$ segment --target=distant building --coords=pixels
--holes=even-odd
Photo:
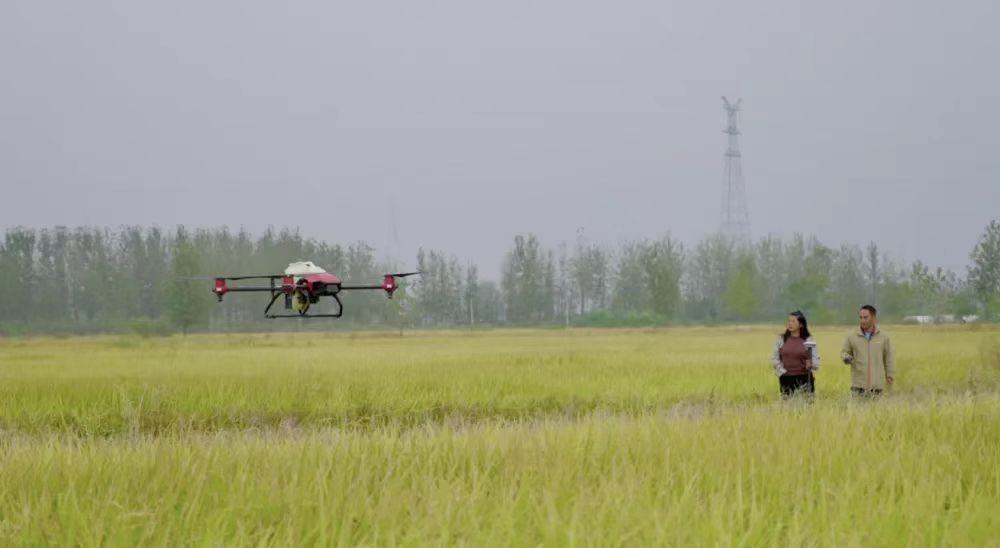
[[[907,316],[902,319],[903,323],[918,324],[922,325],[934,323],[934,319],[932,316],[924,315],[910,315],[912,316]]]
[[[931,324],[945,324],[968,323],[973,323],[979,321],[979,315],[972,315],[958,316],[949,314],[935,316],[927,315],[913,315],[904,317],[901,322],[905,323],[922,325]]]

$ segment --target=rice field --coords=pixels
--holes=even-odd
[[[820,329],[816,334],[824,360],[815,403],[781,400],[768,361],[778,327],[689,328],[634,330],[516,330],[440,332],[211,335],[164,338],[107,337],[0,340],[0,544],[101,545],[693,545],[1000,545],[1000,328],[889,327],[899,362],[894,392],[877,401],[854,401],[848,396],[849,372],[836,358],[845,328]]]

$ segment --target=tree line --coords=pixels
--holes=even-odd
[[[343,293],[346,313],[341,322],[356,327],[419,327],[489,325],[586,325],[597,326],[780,321],[789,310],[802,310],[816,323],[853,323],[860,303],[874,303],[892,320],[915,316],[997,319],[1000,311],[1000,221],[988,224],[972,252],[965,274],[931,267],[919,260],[905,265],[894,261],[877,244],[828,246],[812,236],[766,237],[746,246],[715,234],[689,247],[671,236],[623,242],[613,248],[593,243],[581,234],[574,243],[549,247],[533,234],[516,235],[505,255],[499,280],[482,279],[477,266],[440,250],[420,250],[415,261],[423,276],[408,279],[392,301],[377,292]],[[256,237],[245,231],[127,226],[117,230],[89,227],[8,230],[0,246],[0,333],[208,330],[234,330],[276,328],[263,317],[264,295],[229,295],[224,306],[214,306],[210,280],[196,278],[205,275],[276,274],[289,262],[309,259],[352,282],[377,282],[383,273],[397,271],[400,264],[377,257],[375,249],[364,243],[332,243],[306,237],[298,229],[269,229]]]

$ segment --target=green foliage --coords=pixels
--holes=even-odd
[[[620,249],[618,260],[615,268],[616,276],[612,297],[612,309],[618,312],[637,312],[648,309],[651,300],[649,284],[647,282],[647,271],[644,263],[646,244],[641,242],[625,242]]]
[[[904,266],[892,261],[872,242],[864,250],[852,244],[831,249],[810,236],[767,237],[746,248],[719,236],[709,236],[689,249],[668,235],[656,240],[629,241],[612,248],[589,242],[581,232],[574,247],[561,244],[552,250],[533,234],[517,236],[505,256],[499,280],[491,280],[477,267],[441,250],[420,250],[415,261],[379,259],[375,249],[361,241],[344,246],[304,237],[297,229],[269,229],[255,238],[243,230],[235,233],[225,228],[167,232],[158,228],[122,227],[118,232],[94,228],[10,229],[0,244],[0,330],[10,333],[71,333],[130,330],[130,321],[171,321],[177,328],[219,331],[327,329],[421,326],[514,325],[570,325],[595,312],[611,312],[601,322],[650,314],[674,322],[781,322],[787,312],[801,308],[813,323],[854,323],[859,305],[874,303],[888,320],[913,315],[999,317],[1000,306],[995,265],[1000,248],[1000,223],[992,223],[973,253],[968,280],[920,261]],[[266,300],[262,294],[230,294],[222,305],[212,304],[210,280],[177,281],[176,270],[198,275],[280,274],[288,262],[310,259],[353,285],[380,284],[384,272],[421,268],[425,275],[402,282],[407,288],[392,302],[376,291],[343,293],[345,317],[335,322],[272,322],[261,317]],[[332,303],[322,299],[314,311],[332,311]]]
[[[724,294],[734,266],[738,250],[735,242],[720,235],[713,235],[698,243],[688,264],[690,268],[686,272],[686,285],[688,317],[696,320],[717,321],[725,319],[726,310],[724,300]]]
[[[447,257],[445,253],[433,250],[427,251],[420,249],[417,255],[417,269],[423,273],[415,283],[418,289],[418,302],[420,307],[422,322],[428,325],[445,325],[468,324],[470,311],[469,306],[463,306],[463,300],[467,303],[470,298],[474,297],[476,280],[464,280],[466,275],[455,257]],[[463,280],[465,289],[463,294]]]
[[[646,309],[659,316],[667,318],[675,318],[680,312],[682,305],[680,282],[683,274],[683,246],[668,235],[642,247],[639,258],[645,277],[645,284],[650,297],[650,304]]]
[[[507,254],[504,264],[502,278],[502,288],[506,307],[506,320],[515,323],[536,323],[554,319],[555,289],[555,273],[554,254],[544,249],[535,235],[530,234],[526,237],[521,235],[515,236],[514,247]]]
[[[169,314],[171,322],[185,334],[193,327],[207,324],[208,316],[208,307],[211,303],[210,293],[200,284],[192,283],[192,278],[199,274],[201,270],[199,253],[192,243],[188,241],[186,234],[183,229],[179,229],[174,245],[171,272],[174,278],[171,283],[169,295],[170,305]]]
[[[995,312],[1000,312],[1000,268],[1000,221],[993,220],[989,223],[974,250],[971,257],[972,263],[969,269],[968,279],[970,287],[983,306],[987,316],[991,316]]]
[[[759,285],[757,268],[753,256],[745,254],[738,261],[736,268],[731,275],[723,298],[728,310],[736,320],[747,321],[758,318],[759,302],[756,291]]]

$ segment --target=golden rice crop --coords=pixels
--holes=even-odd
[[[995,544],[1000,542],[1000,407],[997,367],[988,356],[1000,332],[991,329],[890,327],[898,352],[898,381],[893,393],[877,402],[855,402],[848,397],[849,372],[835,359],[843,330],[822,328],[817,335],[824,358],[816,404],[777,401],[777,383],[767,364],[776,329],[548,330],[407,333],[404,337],[374,334],[213,335],[162,339],[106,338],[0,340],[0,542],[7,544],[466,544],[479,545],[808,544],[841,545],[928,544]]]

